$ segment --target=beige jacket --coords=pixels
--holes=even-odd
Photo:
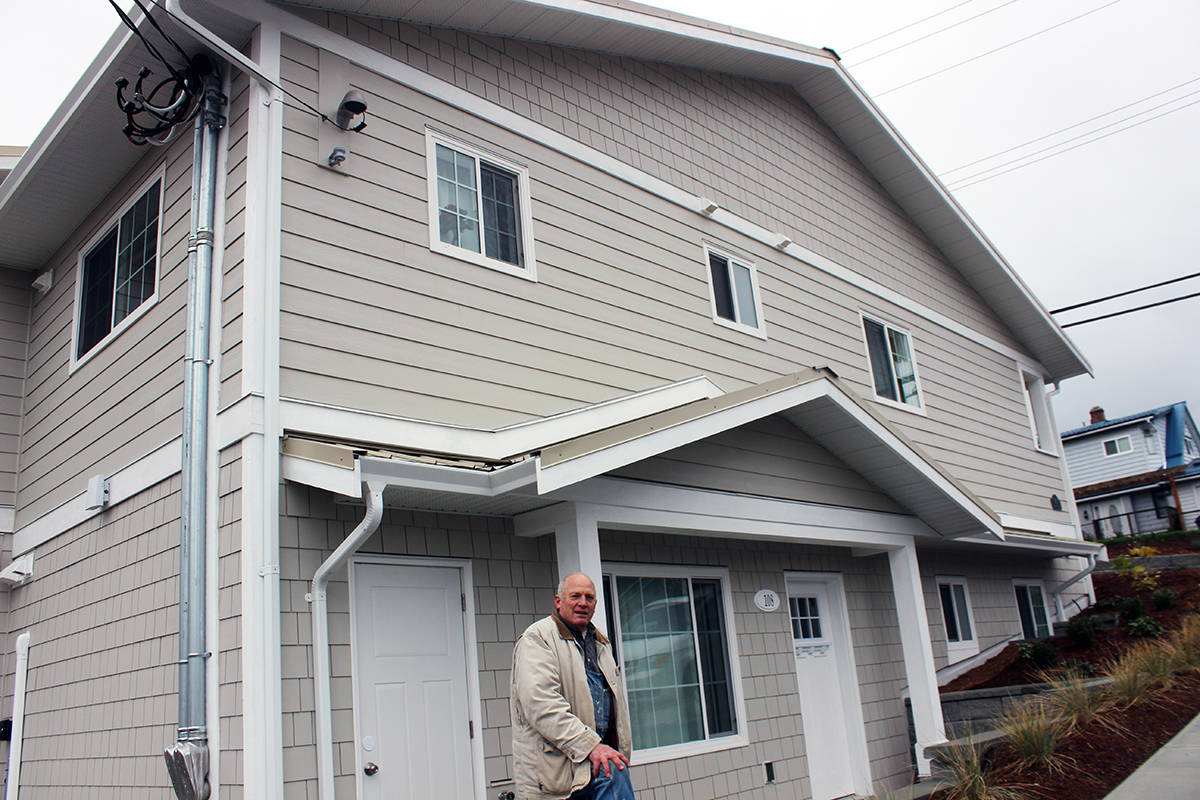
[[[595,730],[594,709],[586,675],[582,650],[565,624],[554,614],[530,625],[516,643],[511,677],[510,698],[513,744],[513,776],[518,800],[562,800],[591,781],[591,764],[587,756],[602,739]],[[613,716],[620,751],[629,759],[631,752],[631,735],[627,701],[609,640],[596,630],[598,662],[612,692],[614,701]]]

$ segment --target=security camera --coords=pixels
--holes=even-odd
[[[355,117],[365,114],[367,107],[366,101],[358,90],[350,89],[344,96],[339,106],[336,117],[335,124],[343,130],[358,132],[367,126],[364,118],[357,126],[350,128],[351,123]]]

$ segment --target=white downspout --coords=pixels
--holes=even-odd
[[[360,523],[321,565],[315,571],[309,597],[313,636],[314,689],[316,712],[316,725],[318,793],[319,800],[334,800],[334,761],[332,731],[331,673],[329,647],[327,585],[330,577],[378,528],[383,516],[383,492],[387,483],[367,481],[366,513]]]
[[[23,728],[30,636],[30,632],[24,632],[17,637],[15,648],[16,654],[13,693],[12,726],[9,753],[5,800],[17,800],[19,789],[23,733]]]

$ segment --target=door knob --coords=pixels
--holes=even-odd
[[[373,776],[379,771],[379,767],[373,762],[369,762],[364,766],[363,771],[367,776]]]

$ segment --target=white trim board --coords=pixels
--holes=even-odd
[[[312,46],[335,52],[356,65],[557,151],[667,201],[699,214],[710,204],[708,199],[695,195],[543,125],[336,33],[273,6],[257,3],[250,8],[229,9],[234,13],[270,21],[280,26],[282,32]],[[758,225],[725,209],[719,208],[707,217],[780,253],[786,253],[830,275],[1013,360],[1036,364],[1029,354],[1013,348],[855,272],[840,264],[793,242],[781,247],[781,234]],[[841,75],[858,89],[842,70]],[[873,105],[868,105],[872,113],[878,115]],[[794,57],[797,51],[787,51]]]
[[[1011,529],[1016,532],[1025,531],[1048,534],[1069,540],[1082,541],[1077,524],[1072,522],[1068,523],[1062,523],[1035,519],[1013,515],[1005,513],[999,513],[1000,521],[1004,528]]]
[[[715,398],[723,392],[705,375],[691,378],[545,417],[488,430],[484,430],[329,405],[290,398],[280,398],[281,427],[286,430],[428,451],[497,460],[536,450],[542,447],[698,400]]]

